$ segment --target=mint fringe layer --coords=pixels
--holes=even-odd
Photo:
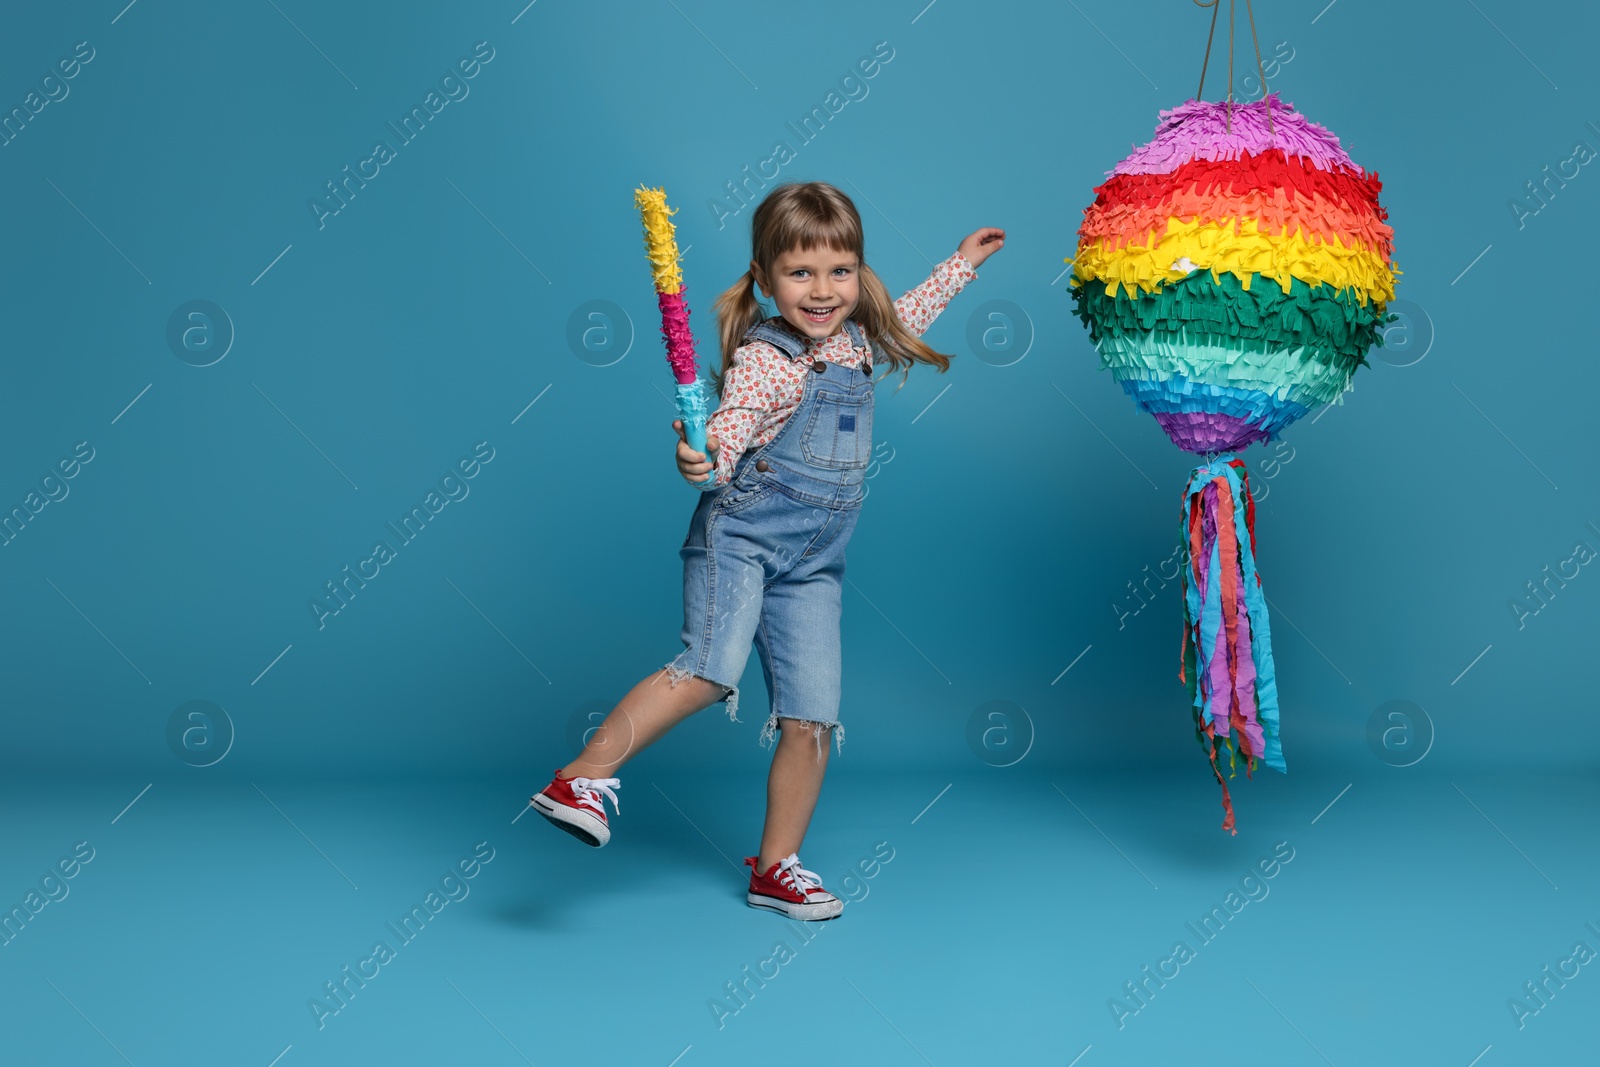
[[[1183,573],[1184,625],[1180,678],[1189,691],[1197,740],[1205,750],[1221,790],[1225,829],[1236,834],[1234,812],[1220,762],[1226,756],[1229,778],[1236,776],[1236,755],[1244,756],[1247,778],[1259,762],[1286,773],[1279,732],[1279,712],[1267,606],[1255,562],[1254,504],[1244,463],[1227,454],[1194,469],[1185,490],[1180,533],[1185,555]]]
[[[1129,381],[1160,382],[1170,379],[1264,393],[1282,401],[1292,401],[1309,410],[1323,403],[1337,402],[1342,394],[1351,389],[1350,375],[1336,365],[1316,361],[1297,349],[1262,352],[1244,350],[1234,346],[1194,342],[1153,332],[1141,336],[1105,337],[1098,346],[1102,368],[1109,369],[1127,392]]]

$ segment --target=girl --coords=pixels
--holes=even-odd
[[[595,847],[611,837],[602,796],[616,808],[617,767],[685,717],[719,701],[737,721],[738,688],[753,641],[759,654],[772,709],[759,740],[776,740],[767,791],[768,806],[759,852],[743,861],[752,868],[747,903],[802,920],[832,919],[844,907],[799,860],[797,854],[818,798],[828,756],[824,735],[844,736],[838,721],[841,667],[839,622],[845,551],[864,497],[864,473],[872,457],[873,360],[894,370],[922,361],[947,371],[950,360],[918,339],[1005,238],[1002,230],[976,230],[924,283],[895,302],[865,260],[861,219],[849,197],[828,184],[778,185],[753,212],[751,269],[716,301],[724,359],[712,382],[722,400],[708,423],[707,449],[716,459],[688,448],[676,419],[678,469],[694,485],[714,470],[697,504],[680,554],[684,564],[684,650],[665,668],[640,681],[532,803],[550,822]],[[767,319],[751,285],[775,303],[779,315]],[[804,749],[806,733],[814,737],[815,757]]]

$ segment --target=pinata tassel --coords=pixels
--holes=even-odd
[[[1184,630],[1180,675],[1190,694],[1197,739],[1206,750],[1214,775],[1222,789],[1223,829],[1236,833],[1234,811],[1218,757],[1226,752],[1230,778],[1235,774],[1235,752],[1244,755],[1247,778],[1259,761],[1279,771],[1286,771],[1281,749],[1276,687],[1267,608],[1255,564],[1254,505],[1243,461],[1226,454],[1192,470],[1186,489],[1182,512],[1181,540],[1184,551]]]

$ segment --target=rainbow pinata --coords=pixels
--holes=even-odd
[[[1333,135],[1270,95],[1252,104],[1192,100],[1160,115],[1155,138],[1115,167],[1084,212],[1072,281],[1074,302],[1104,366],[1181,449],[1207,457],[1189,476],[1180,513],[1184,633],[1178,679],[1188,687],[1196,735],[1222,788],[1223,829],[1237,832],[1228,784],[1241,755],[1247,776],[1259,764],[1285,772],[1268,606],[1257,565],[1254,501],[1245,464],[1231,452],[1271,438],[1319,405],[1340,400],[1387,319],[1386,303],[1394,297],[1393,232],[1378,201],[1380,180],[1354,163]]]
[[[1391,228],[1378,201],[1381,182],[1350,159],[1335,136],[1271,95],[1251,104],[1192,100],[1161,115],[1155,138],[1115,167],[1084,214],[1072,280],[1075,309],[1086,325],[1102,362],[1141,409],[1153,415],[1176,445],[1192,453],[1227,452],[1276,438],[1285,427],[1321,404],[1339,400],[1379,335],[1395,285]]]

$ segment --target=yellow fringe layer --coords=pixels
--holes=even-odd
[[[1324,240],[1309,242],[1302,237],[1260,232],[1256,219],[1244,218],[1207,222],[1174,218],[1168,221],[1166,233],[1151,247],[1124,244],[1116,249],[1105,236],[1081,241],[1075,261],[1075,282],[1104,281],[1109,296],[1116,296],[1120,285],[1132,296],[1159,291],[1163,284],[1186,276],[1187,269],[1173,266],[1185,257],[1194,268],[1209,270],[1215,282],[1223,272],[1234,274],[1247,291],[1255,273],[1277,282],[1287,295],[1295,278],[1309,284],[1327,283],[1338,289],[1353,289],[1366,300],[1393,301],[1398,270],[1360,241]]]

